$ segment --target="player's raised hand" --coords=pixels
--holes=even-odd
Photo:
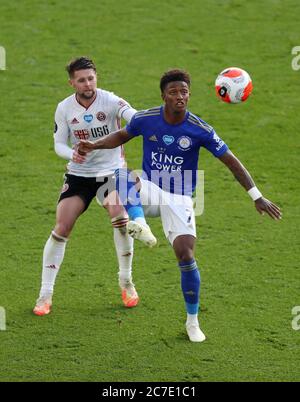
[[[263,216],[265,212],[266,213],[272,218],[276,220],[281,219],[282,217],[281,211],[279,207],[269,200],[263,197],[261,197],[255,201],[255,206],[258,212]]]
[[[73,148],[73,153],[72,160],[73,162],[81,164],[85,162],[86,158],[86,152],[82,152],[79,148],[79,144],[75,144],[75,146]]]
[[[85,140],[80,140],[79,147],[79,152],[85,154],[94,150],[94,146],[93,142]]]

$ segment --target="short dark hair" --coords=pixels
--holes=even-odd
[[[66,70],[68,73],[70,78],[73,77],[75,71],[81,70],[84,69],[93,69],[96,73],[96,69],[95,65],[92,60],[87,57],[83,56],[82,57],[76,58],[70,61],[68,65],[66,66]]]
[[[183,70],[177,69],[173,69],[168,71],[163,74],[160,80],[160,88],[162,93],[169,82],[177,81],[181,81],[186,82],[189,87],[191,87],[190,86],[191,81],[189,73]]]

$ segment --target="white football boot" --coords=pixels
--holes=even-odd
[[[157,243],[157,241],[155,237],[152,233],[150,228],[147,224],[146,226],[139,223],[135,221],[129,221],[127,225],[127,231],[128,233],[131,237],[140,241],[149,247],[154,247]]]
[[[198,323],[188,323],[190,324],[186,324],[186,330],[188,335],[191,342],[201,342],[205,341],[206,337],[204,334],[201,330]]]

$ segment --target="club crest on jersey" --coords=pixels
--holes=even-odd
[[[178,146],[178,148],[184,151],[186,151],[190,149],[192,144],[192,140],[188,137],[187,136],[183,136],[179,138],[177,142]]]
[[[175,138],[173,136],[165,135],[163,136],[163,140],[166,145],[170,145],[174,142]]]
[[[88,123],[90,123],[93,119],[93,115],[89,114],[90,115],[84,115],[84,120]]]
[[[103,121],[106,120],[106,116],[105,113],[100,111],[100,113],[99,111],[96,115],[96,117],[99,121]]]

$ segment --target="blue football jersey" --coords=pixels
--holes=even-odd
[[[227,151],[228,147],[216,133],[212,127],[195,115],[188,111],[186,113],[185,120],[179,124],[170,124],[165,121],[163,114],[163,106],[137,112],[126,126],[127,132],[133,136],[143,135],[143,177],[153,182],[164,190],[172,193],[188,195],[191,196],[196,186],[199,152],[201,147],[205,148],[218,158]]]

